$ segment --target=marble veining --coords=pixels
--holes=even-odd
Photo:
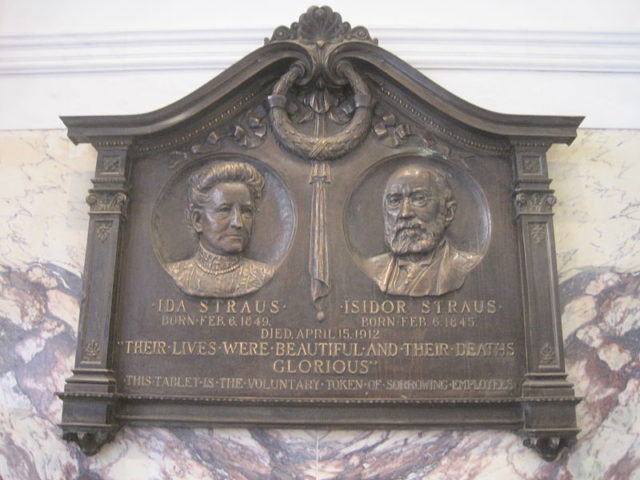
[[[82,269],[88,224],[88,209],[85,202],[96,160],[95,150],[89,145],[74,146],[60,130],[39,132],[23,131],[12,132],[0,131],[0,162],[2,170],[0,197],[0,257],[4,266],[23,268],[36,262],[52,263],[78,274]]]
[[[96,455],[88,458],[74,445],[61,440],[59,428],[61,402],[53,393],[61,390],[74,362],[88,208],[84,203],[96,154],[88,147],[73,147],[61,131],[0,133],[0,159],[3,175],[0,197],[0,326],[0,476],[1,480],[50,479],[95,480],[150,479],[353,479],[454,480],[640,479],[640,262],[638,164],[635,153],[640,150],[640,131],[583,131],[572,147],[554,147],[550,155],[550,172],[558,200],[555,219],[568,376],[583,400],[578,406],[579,440],[557,462],[546,463],[524,446],[515,433],[486,431],[213,429],[169,429],[154,427],[125,427]]]
[[[558,202],[554,207],[555,217],[554,221],[559,273],[561,280],[565,280],[586,268],[597,267],[610,267],[622,271],[640,271],[640,189],[637,184],[640,177],[640,163],[637,158],[640,147],[640,130],[585,130],[580,132],[571,146],[555,145],[548,152],[549,174],[553,180],[551,187],[555,189]]]

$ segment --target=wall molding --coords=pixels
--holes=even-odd
[[[396,28],[370,28],[371,32],[379,39],[380,45],[419,69],[426,70],[477,70],[570,72],[622,74],[640,73],[640,32],[588,32],[444,29],[432,30]],[[272,34],[268,29],[241,29],[137,31],[47,35],[0,35],[0,75],[76,74],[110,72],[222,70],[262,44],[265,36]]]
[[[596,32],[454,29],[373,28],[369,30],[378,38],[381,46],[399,56],[447,90],[486,109],[506,113],[569,115],[585,115],[584,128],[640,128],[640,32]],[[272,30],[265,28],[182,30],[130,31],[72,34],[0,35],[0,103],[7,114],[0,117],[0,130],[63,128],[58,115],[131,114],[154,110],[182,98],[261,45]]]

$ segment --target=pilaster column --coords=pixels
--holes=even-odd
[[[525,445],[535,449],[547,460],[551,460],[574,439],[577,432],[575,425],[575,398],[572,385],[567,381],[562,345],[561,315],[557,288],[558,284],[552,210],[556,200],[550,187],[545,153],[551,144],[540,143],[514,142],[514,191],[513,196],[516,222],[519,233],[519,250],[523,305],[524,335],[526,355],[526,373],[522,388],[524,421]]]
[[[73,374],[66,382],[64,393],[60,395],[64,400],[62,426],[65,439],[77,442],[87,454],[95,453],[102,444],[110,440],[119,426],[113,423],[112,413],[115,403],[116,382],[113,370],[113,354],[115,315],[117,304],[117,274],[122,235],[126,219],[128,202],[128,173],[130,168],[128,154],[130,139],[102,139],[93,143],[98,152],[95,177],[87,199],[90,217],[88,238],[83,279],[83,293],[80,311],[79,335]]]

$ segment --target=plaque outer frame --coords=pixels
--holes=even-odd
[[[305,20],[302,16],[299,24],[276,29],[273,38],[187,97],[160,110],[140,115],[62,117],[73,143],[91,143],[98,152],[93,188],[89,192],[90,219],[84,274],[84,283],[75,367],[60,396],[63,400],[62,437],[77,442],[87,454],[94,454],[124,424],[189,425],[226,425],[283,427],[302,426],[436,428],[482,428],[518,430],[525,436],[525,444],[538,451],[546,460],[553,460],[577,435],[575,412],[576,398],[571,384],[566,380],[559,307],[551,206],[555,203],[547,171],[546,152],[553,143],[571,144],[584,117],[509,115],[482,110],[444,90],[399,58],[377,46],[363,27],[350,28],[345,22],[337,32],[325,32],[322,42],[330,43],[331,60],[317,56],[326,46],[306,41],[299,27]],[[369,72],[369,78],[377,77],[430,105],[451,123],[464,126],[458,131],[440,130],[441,137],[459,137],[473,147],[475,140],[465,132],[472,131],[488,138],[510,156],[513,166],[513,208],[518,234],[526,360],[521,399],[503,399],[358,400],[253,399],[241,402],[233,399],[171,395],[136,395],[119,393],[114,370],[114,330],[118,290],[119,263],[126,227],[132,164],[139,155],[152,150],[167,151],[195,142],[201,132],[179,130],[182,124],[220,106],[252,79],[262,76],[274,81],[292,65],[300,63],[303,80],[323,67],[330,77],[337,74],[330,68],[347,59],[356,70]],[[326,6],[306,13],[323,10],[326,15],[336,15]]]

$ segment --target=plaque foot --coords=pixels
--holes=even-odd
[[[113,440],[118,427],[105,429],[98,429],[98,428],[89,430],[80,428],[76,429],[65,429],[62,438],[67,441],[74,442],[78,445],[85,455],[90,456],[94,455],[107,443]]]
[[[575,438],[570,438],[550,435],[548,436],[531,436],[524,439],[523,444],[528,447],[534,450],[547,462],[551,462],[557,459],[564,449],[570,446],[575,442]]]

